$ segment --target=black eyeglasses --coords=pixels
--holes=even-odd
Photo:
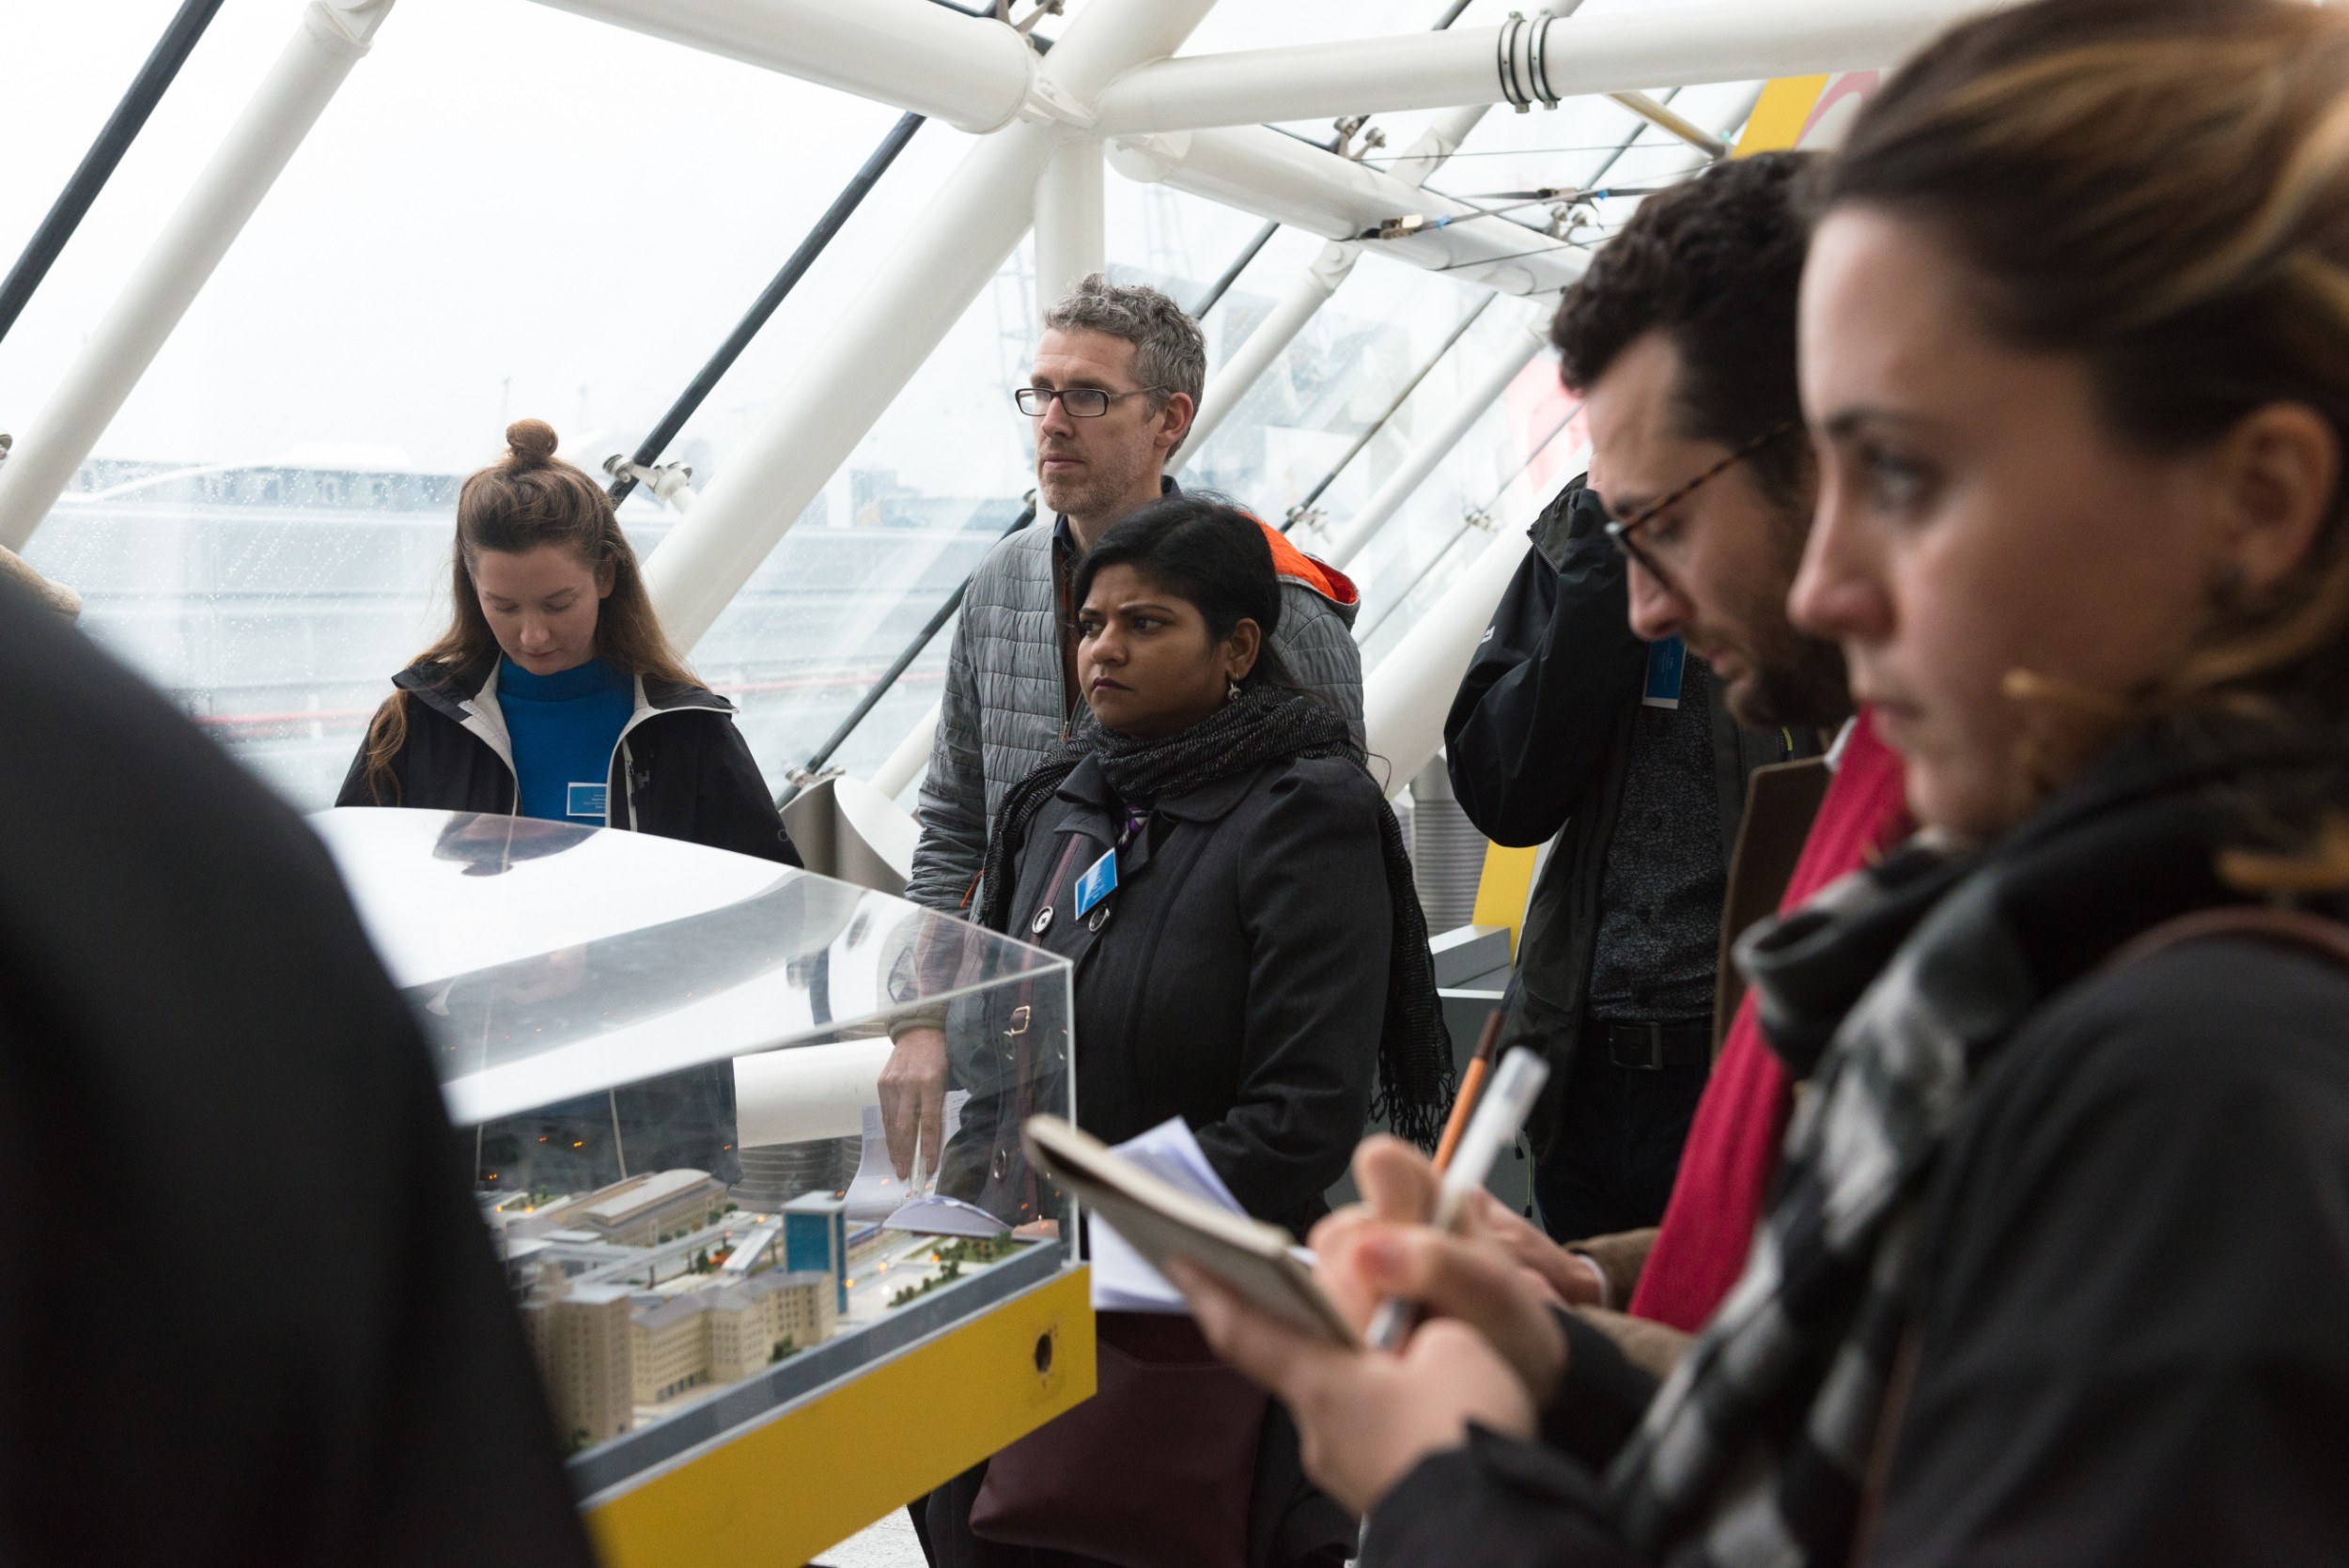
[[[1114,393],[1100,389],[1081,387],[1061,389],[1028,386],[1014,391],[1015,402],[1022,413],[1032,417],[1043,417],[1056,397],[1067,414],[1075,418],[1097,418],[1105,415],[1113,402],[1131,396],[1150,395],[1167,390],[1157,386]]]
[[[1771,442],[1800,428],[1799,422],[1785,421],[1772,427],[1744,443],[1682,485],[1626,519],[1614,520],[1603,498],[1594,496],[1601,509],[1610,515],[1604,530],[1620,553],[1640,566],[1669,590],[1672,581],[1650,550],[1639,544],[1633,534],[1736,464],[1750,458]]]

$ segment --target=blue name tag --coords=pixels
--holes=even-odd
[[[567,816],[573,818],[588,818],[600,821],[607,816],[609,783],[572,783],[568,785]]]
[[[1680,637],[1674,636],[1648,644],[1646,674],[1642,696],[1642,705],[1667,708],[1678,708],[1686,662],[1686,644]]]
[[[1076,893],[1075,917],[1081,919],[1103,901],[1118,886],[1118,874],[1115,850],[1112,849],[1104,854],[1079,877],[1075,885]]]

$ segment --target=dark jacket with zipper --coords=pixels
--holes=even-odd
[[[2027,1564],[2302,1564],[2349,1560],[2349,970],[2273,942],[2237,937],[2186,943],[2079,981],[2028,1015],[1982,1075],[1920,1205],[1915,1370],[1867,1562],[1879,1568]],[[1644,1560],[1610,1525],[1601,1477],[1658,1387],[1596,1329],[1568,1316],[1568,1367],[1534,1445],[1481,1433],[1417,1467],[1372,1512],[1363,1568],[1436,1568],[1471,1560],[1486,1568],[1628,1568]]]
[[[1380,843],[1378,789],[1361,767],[1340,759],[1280,761],[1159,802],[1144,830],[1119,855],[1118,889],[1082,920],[1074,913],[1073,881],[1115,845],[1124,815],[1097,761],[1085,760],[1035,815],[1019,857],[1010,934],[1072,960],[1076,1119],[1085,1130],[1113,1144],[1179,1114],[1191,1127],[1208,1159],[1247,1212],[1301,1234],[1327,1210],[1322,1194],[1344,1172],[1369,1116],[1388,980],[1392,913]],[[989,1127],[972,1115],[988,1096],[975,1095],[961,1136],[995,1149],[998,1166],[1016,1162],[1018,1126]],[[957,1062],[959,1079],[991,1081],[998,1074],[984,1063]]]
[[[1557,839],[1528,904],[1499,1050],[1524,1044],[1541,1051],[1552,1066],[1548,1087],[1526,1129],[1538,1158],[1550,1154],[1581,1023],[1600,915],[1599,899],[1625,783],[1646,668],[1646,644],[1629,629],[1625,564],[1603,532],[1603,517],[1578,477],[1551,502],[1531,530],[1533,546],[1507,589],[1467,672],[1445,726],[1448,771],[1456,798],[1472,825],[1496,844],[1522,846]],[[1717,681],[1707,683],[1719,811],[1715,822],[1723,865],[1732,864],[1750,774],[1757,768],[1819,753],[1817,737],[1808,732],[1740,727],[1728,713]]]
[[[1072,961],[1075,1118],[1087,1132],[1114,1144],[1179,1114],[1241,1207],[1301,1236],[1328,1210],[1324,1192],[1344,1172],[1370,1114],[1388,983],[1392,914],[1379,822],[1382,796],[1361,766],[1337,758],[1274,762],[1159,802],[1143,829],[1118,855],[1118,888],[1082,919],[1075,915],[1074,882],[1117,843],[1126,815],[1096,759],[1085,760],[1035,815],[1019,853],[1008,932]],[[1060,1212],[1025,1176],[1018,1142],[1020,1106],[1013,1051],[1037,1048],[1021,1025],[990,1016],[981,1027],[950,1032],[966,1042],[954,1066],[958,1084],[974,1090],[941,1170],[941,1190],[957,1190],[1002,1215]],[[1304,1479],[1294,1425],[1276,1404],[1267,1411],[1249,1475],[1248,1564],[1344,1560],[1356,1523]],[[968,1496],[930,1507],[933,1538],[969,1508]],[[945,1551],[940,1562],[1001,1562]]]
[[[785,829],[765,781],[732,719],[733,706],[699,685],[638,677],[634,708],[610,760],[608,825],[670,837],[796,866],[802,863]],[[394,685],[407,694],[408,739],[391,762],[392,787],[379,792],[369,778],[365,746],[354,760],[336,802],[340,806],[378,805],[510,815],[518,811],[519,782],[495,690],[495,662],[487,668],[453,672],[442,664],[419,663],[395,676]]]

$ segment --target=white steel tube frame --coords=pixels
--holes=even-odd
[[[1385,221],[1415,213],[1459,222],[1394,239],[1363,242],[1380,254],[1515,295],[1555,291],[1579,276],[1580,251],[1507,219],[1480,216],[1477,210],[1263,126],[1124,137],[1110,142],[1110,162],[1120,173],[1139,182],[1163,183],[1335,241],[1349,241]]]
[[[926,115],[967,132],[983,132],[1004,127],[1018,115],[1029,94],[1036,57],[1022,38],[1006,25],[923,0],[541,0],[542,4]]]
[[[803,363],[797,378],[646,564],[648,588],[672,639],[683,649],[696,643],[1012,252],[1032,223],[1039,180],[1083,111],[1116,74],[1139,62],[1164,57],[1182,42],[1216,0],[1094,0],[1057,40],[1021,117],[974,146],[894,252]]]
[[[1035,304],[1039,317],[1064,297],[1086,275],[1103,271],[1106,265],[1104,165],[1102,143],[1090,135],[1072,133],[1066,136],[1047,164],[1037,183],[1034,225],[1035,274]]]
[[[1203,394],[1202,404],[1182,447],[1174,454],[1168,470],[1174,473],[1202,449],[1257,380],[1350,274],[1360,251],[1356,245],[1327,243],[1314,260],[1297,275],[1274,307],[1208,380]]]
[[[1207,382],[1189,437],[1168,466],[1174,474],[1200,450],[1264,373],[1347,278],[1361,253],[1357,245],[1330,243],[1295,278],[1275,307]],[[1473,105],[1438,117],[1417,136],[1389,173],[1413,189],[1423,184],[1465,140],[1488,111],[1489,105]]]
[[[362,54],[394,0],[311,0],[288,43],[253,96],[0,472],[0,546],[20,551],[50,511]]]
[[[1327,559],[1333,566],[1345,568],[1467,434],[1547,344],[1542,323],[1529,318],[1510,338],[1507,348],[1489,366],[1485,377],[1454,398],[1439,424],[1425,433],[1330,544]]]
[[[1172,58],[1128,73],[1100,101],[1097,132],[1117,136],[1502,101],[1513,88],[1540,101],[1652,86],[1749,80],[1891,65],[1955,20],[1993,8],[1995,0],[1718,0],[1703,4],[1474,28]],[[1500,45],[1513,26],[1511,73],[1504,84]]]
[[[1369,753],[1389,770],[1380,784],[1392,799],[1431,760],[1442,744],[1443,722],[1499,598],[1532,544],[1525,530],[1505,527],[1380,662],[1377,676],[1365,689],[1365,722]]]

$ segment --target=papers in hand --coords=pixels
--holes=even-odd
[[[1178,1290],[1097,1212],[1085,1214],[1092,1268],[1092,1297],[1095,1310],[1189,1314],[1189,1306]],[[1112,1152],[1192,1197],[1237,1216],[1245,1212],[1208,1162],[1188,1126],[1178,1116],[1112,1148]]]
[[[926,1195],[932,1184],[926,1178],[917,1189],[909,1179],[898,1177],[890,1155],[879,1106],[871,1104],[863,1108],[862,1149],[858,1169],[845,1195],[845,1219],[850,1227],[887,1219],[910,1199]],[[957,1090],[946,1094],[944,1109],[944,1141],[951,1141],[957,1132],[962,1111],[970,1092]],[[940,1163],[939,1150],[924,1149],[918,1154],[923,1170],[914,1173],[933,1177]],[[944,1234],[997,1234],[992,1231],[982,1233],[953,1232]]]
[[[1097,1215],[1107,1217],[1152,1269],[1178,1259],[1217,1279],[1257,1308],[1301,1331],[1342,1347],[1359,1348],[1361,1341],[1347,1319],[1319,1287],[1289,1234],[1185,1190],[1057,1118],[1038,1114],[1023,1123],[1022,1144],[1029,1157]],[[1112,1234],[1106,1226],[1095,1232],[1097,1240]]]

